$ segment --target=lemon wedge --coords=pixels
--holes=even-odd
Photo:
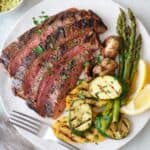
[[[127,105],[122,107],[121,110],[121,112],[126,114],[129,115],[137,115],[142,113],[148,110],[149,108],[150,110],[150,84],[146,84],[148,85],[145,85],[143,89],[139,92],[134,97]]]
[[[150,68],[149,64],[145,61],[141,59],[139,62],[137,72],[135,75],[131,88],[129,93],[129,97],[130,97],[129,99],[133,97],[148,83],[150,82]]]

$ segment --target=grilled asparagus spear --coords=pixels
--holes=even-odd
[[[140,57],[140,53],[142,42],[142,38],[140,34],[136,39],[136,20],[134,15],[130,8],[129,10],[128,8],[128,16],[130,21],[130,25],[127,25],[126,21],[126,17],[125,13],[121,8],[120,10],[120,14],[117,21],[117,31],[119,35],[122,39],[122,48],[120,52],[119,62],[120,66],[119,73],[118,77],[127,85],[127,88],[129,88],[131,84],[135,73],[137,69],[137,65]],[[119,116],[120,106],[121,102],[124,103],[124,97],[127,95],[128,91],[129,90],[125,90],[124,96],[122,96],[118,99],[114,101],[113,114],[113,122],[117,122],[119,120]]]

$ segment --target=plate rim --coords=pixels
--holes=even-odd
[[[29,9],[20,17],[18,18],[13,27],[8,34],[5,40],[2,44],[2,50],[0,51],[0,55],[4,47],[6,47],[9,42],[8,41],[8,40],[10,36],[13,32],[14,30],[17,26],[20,21],[21,20],[27,15],[29,11],[30,11],[35,7],[48,0],[44,0],[34,5]],[[150,115],[149,118],[148,117],[145,123],[139,131],[140,132],[136,132],[134,136],[129,140],[127,141],[123,144],[119,146],[118,145],[118,149],[124,146],[128,143],[132,141],[141,131],[142,133],[142,131],[145,127],[148,122],[149,122],[150,118]],[[0,107],[1,105],[0,109],[0,111],[2,107],[2,113],[6,114],[6,116],[9,116],[9,111],[8,113],[6,107],[5,109],[5,104],[4,104],[2,96],[0,94]],[[140,19],[136,16],[136,18],[139,24],[141,24],[142,28],[144,29],[147,34],[150,40],[150,34],[147,30],[145,26]],[[113,1],[111,2],[117,5],[117,7],[122,8],[126,11],[127,9],[127,7],[123,6],[117,2]],[[16,131],[20,133],[18,130]]]

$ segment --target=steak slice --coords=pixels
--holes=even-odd
[[[61,48],[61,49],[59,48],[61,44],[61,47],[66,47],[66,45],[70,45],[73,43],[67,43],[70,42],[75,42],[75,40],[69,40],[75,38],[80,37],[82,42],[82,38],[84,34],[85,36],[87,32],[93,32],[94,21],[91,18],[86,20],[86,23],[84,18],[80,19],[82,20],[77,21],[70,25],[64,26],[64,28],[58,28],[50,37],[49,35],[46,41],[46,44],[42,46],[44,50],[51,49],[51,51],[49,52],[44,52],[49,54],[53,52],[50,52],[55,49],[59,54],[59,50],[61,50],[61,54],[65,53],[65,49],[67,50],[67,48]],[[13,88],[16,94],[17,95],[22,97],[26,99],[27,98],[29,98],[28,95],[24,94],[24,92],[22,88],[22,84],[25,72],[27,72],[26,74],[28,74],[28,71],[26,71],[27,69],[33,62],[38,56],[33,52],[28,56],[26,57],[25,58],[22,64],[23,65],[20,65],[14,77],[15,78],[13,82],[14,83],[14,87]],[[26,81],[23,82],[26,84]],[[64,41],[64,45],[62,44]],[[43,59],[42,59],[43,61],[45,60]],[[59,32],[62,31],[64,32]],[[82,33],[81,31],[82,29]],[[76,44],[78,44],[77,42]],[[26,87],[25,89],[27,89]],[[75,44],[74,45],[75,47]],[[39,78],[38,79],[39,81]],[[26,94],[26,91],[25,92]]]
[[[37,100],[34,104],[36,108],[35,108],[38,113],[43,116],[50,116],[54,118],[57,118],[64,109],[65,107],[65,101],[64,99],[65,97],[71,89],[75,86],[78,79],[82,71],[85,62],[91,60],[93,57],[94,52],[99,48],[99,43],[97,39],[96,35],[93,35],[90,40],[90,42],[75,47],[74,50],[70,51],[64,55],[64,56],[60,62],[54,66],[52,72],[54,73],[50,76],[47,71],[42,81],[40,86],[38,95]]]
[[[83,44],[86,40],[88,38],[92,36],[93,32],[91,31],[89,32],[88,32],[83,35],[69,41],[64,45],[60,46],[60,49],[56,51],[52,51],[50,52],[48,51],[44,53],[35,60],[30,67],[26,72],[25,76],[24,77],[24,83],[23,81],[24,91],[26,95],[27,93],[29,99],[33,101],[35,100],[38,90],[38,89],[40,82],[43,78],[45,71],[46,73],[49,69],[49,73],[55,65],[61,58],[67,52],[72,50],[75,46]]]
[[[70,90],[74,87],[84,67],[84,62],[92,59],[96,50],[100,47],[100,43],[98,37],[98,35],[106,31],[107,28],[103,22],[100,17],[90,10],[79,10],[75,8],[71,8],[55,15],[50,17],[43,23],[31,29],[26,32],[15,41],[6,47],[3,51],[0,60],[13,78],[15,94],[25,99],[29,99],[33,108],[42,116],[51,116],[54,118],[58,117],[64,109],[65,105],[65,97]],[[37,46],[42,48],[42,52],[40,55],[33,51]],[[41,34],[37,33],[40,29]]]
[[[23,62],[25,57],[26,57],[32,53],[33,48],[37,47],[40,44],[46,41],[47,37],[52,34],[55,30],[59,30],[58,35],[60,35],[59,33],[63,31],[61,28],[62,27],[68,23],[69,24],[73,23],[77,19],[79,19],[79,14],[81,15],[80,18],[85,18],[84,21],[85,25],[86,25],[92,22],[89,22],[85,19],[92,18],[93,18],[93,25],[94,23],[93,27],[96,27],[95,31],[96,30],[99,28],[97,27],[101,28],[101,31],[102,33],[105,27],[105,31],[106,29],[105,25],[102,26],[102,22],[100,18],[99,17],[99,21],[97,17],[94,18],[92,13],[87,11],[81,10],[82,11],[77,11],[77,9],[73,9],[73,10],[74,11],[70,11],[71,9],[59,14],[62,14],[60,15],[55,15],[57,16],[52,18],[54,19],[50,19],[50,23],[49,21],[47,21],[41,25],[41,31],[42,31],[41,35],[36,34],[38,33],[33,33],[31,38],[29,39],[25,45],[23,44],[22,43],[21,49],[16,55],[10,62],[8,66],[8,69],[11,75],[15,75],[16,72],[19,67]],[[56,37],[56,41],[57,39],[59,37]],[[59,39],[63,40],[62,38]]]
[[[22,35],[14,42],[13,42],[6,47],[2,52],[1,61],[4,65],[7,68],[10,61],[11,60],[15,57],[18,52],[21,51],[23,46],[27,44],[28,41],[34,38],[33,36],[37,34],[38,30],[40,30],[46,27],[47,27],[53,23],[58,16],[61,17],[62,17],[62,16],[65,12],[66,11],[59,13],[53,16],[49,17],[49,19],[44,22],[44,23],[32,28],[33,29],[31,29],[27,31]],[[72,8],[67,10],[69,14],[75,12],[79,11],[78,10],[74,8]]]
[[[40,27],[41,26],[37,26],[33,28],[28,31],[27,30],[24,34],[19,37],[17,41],[13,42],[6,47],[2,52],[2,54],[0,60],[3,64],[4,64],[4,65],[6,69],[8,65],[11,58],[12,59],[21,49],[22,45],[25,45],[27,42],[32,36],[33,32],[37,31]]]
[[[34,80],[36,75],[36,80],[35,85],[32,86],[34,91],[37,91],[38,85],[37,83],[39,83],[41,79],[42,75],[46,70],[40,70],[39,77],[33,72],[34,74],[31,81],[30,74],[32,75],[32,70],[28,72],[28,66],[30,66],[29,69],[30,70],[31,66],[29,65],[32,64],[34,64],[34,59],[36,63],[39,59],[42,59],[43,63],[41,64],[44,64],[44,60],[48,59],[54,54],[56,58],[56,52],[52,52],[52,49],[54,49],[59,53],[57,54],[61,54],[60,57],[70,48],[66,48],[66,45],[70,45],[73,43],[67,43],[70,42],[75,42],[75,40],[69,40],[75,38],[80,37],[82,42],[82,39],[83,35],[86,35],[86,32],[94,32],[91,30],[94,30],[93,25],[94,27],[95,22],[89,15],[88,17],[89,19],[84,18],[85,16],[79,18],[79,14],[78,13],[78,18],[76,14],[76,16],[78,19],[82,19],[74,22],[73,24],[64,26],[65,27],[57,28],[56,30],[52,35],[48,36],[46,41],[42,46],[44,50],[50,49],[50,52],[44,52],[43,57],[35,55],[35,53],[34,52],[30,53],[30,55],[26,57],[25,58],[22,64],[22,65],[19,66],[14,77],[15,78],[13,81],[13,88],[15,92],[15,94],[23,98],[28,99],[34,99],[36,92],[32,93],[31,86],[32,81],[34,81],[33,78],[34,76]],[[22,85],[24,82],[24,91],[22,86]],[[45,65],[48,65],[47,61]],[[59,55],[57,57],[59,60]],[[26,78],[24,80],[23,82],[23,78]],[[37,68],[35,67],[34,71]],[[29,92],[30,90],[30,94],[28,94]],[[78,43],[77,41],[76,46]],[[34,66],[34,65],[33,65],[32,69]],[[27,85],[31,84],[30,85],[30,86]],[[49,54],[49,58],[48,56]]]
[[[85,40],[92,35],[93,32],[88,30],[85,30],[85,35],[83,36],[84,35],[74,38],[76,39],[72,39],[64,44],[60,45],[60,48],[57,50],[52,50],[46,51],[35,59],[32,63],[33,64],[29,63],[34,57],[36,55],[29,55],[24,63],[19,68],[13,80],[13,89],[16,95],[17,95],[23,98],[28,99],[34,100],[38,90],[38,86],[40,82],[42,79],[44,72],[46,72],[51,67],[68,51],[75,46],[79,44],[84,43],[84,39]],[[31,64],[28,69],[27,68],[28,64]],[[24,86],[24,90],[23,88]]]

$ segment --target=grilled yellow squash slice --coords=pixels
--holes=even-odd
[[[100,108],[107,104],[109,102],[105,100],[98,100],[98,99],[96,100],[88,91],[89,85],[88,83],[84,81],[85,82],[83,82],[79,85],[77,86],[67,95],[66,100],[66,107],[67,111],[70,107],[70,106],[74,100],[82,99],[83,100],[87,103],[93,107],[97,107]]]
[[[96,98],[107,100],[118,98],[121,95],[122,91],[122,87],[120,83],[116,78],[112,76],[107,75],[105,76],[100,76],[96,78],[92,81],[90,83],[89,87],[89,91],[92,96]]]
[[[84,133],[82,136],[80,136],[73,134],[69,127],[68,119],[69,118],[65,116],[63,117],[56,121],[56,122],[53,127],[54,134],[60,139],[67,142],[72,143],[78,143],[93,142],[100,142],[104,140],[105,138],[100,134],[99,133],[97,130],[98,129],[92,128]]]

